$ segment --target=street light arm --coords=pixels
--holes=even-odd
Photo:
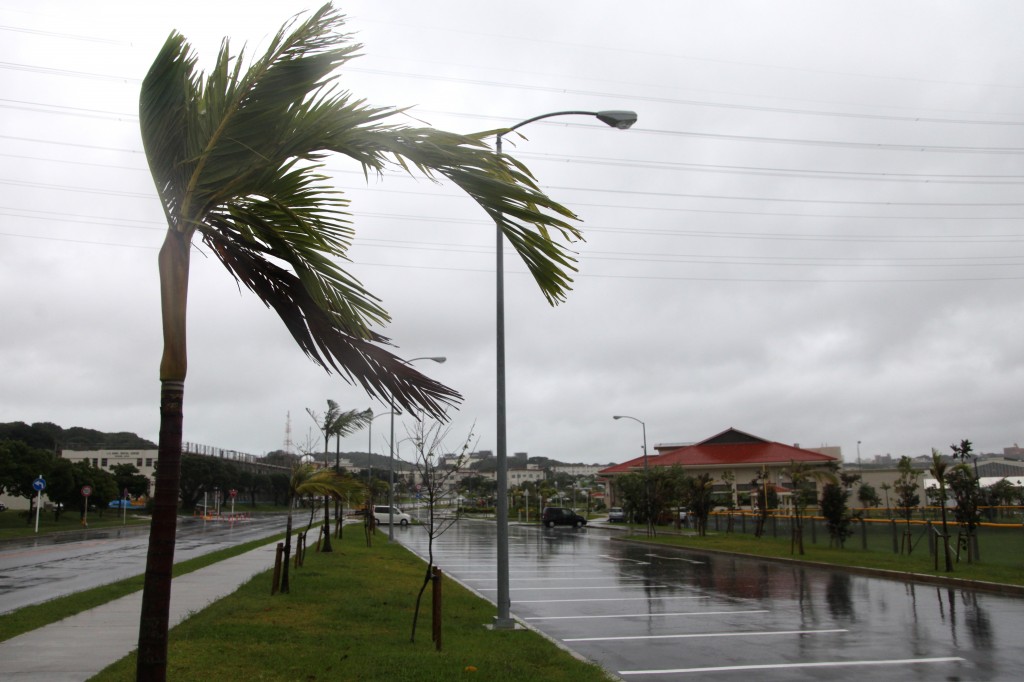
[[[548,113],[532,117],[516,124],[497,134],[499,140],[503,135],[533,122],[549,118],[571,115],[582,115],[595,117],[610,126],[621,129],[628,129],[637,121],[637,113],[630,111],[621,111],[617,110],[597,111],[568,110]]]

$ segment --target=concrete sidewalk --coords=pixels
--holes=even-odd
[[[0,681],[77,682],[84,681],[137,648],[142,591],[0,643]],[[234,591],[253,576],[273,567],[276,546],[276,542],[174,579],[172,585],[170,627]]]

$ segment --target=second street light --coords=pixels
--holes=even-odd
[[[649,474],[646,435],[646,426],[644,422],[637,418],[625,415],[615,415],[612,419],[617,420],[624,418],[632,420],[641,424],[643,435],[643,459],[645,500],[646,532],[648,536],[653,535],[653,524],[651,500],[650,479]]]
[[[496,465],[497,583],[497,612],[493,625],[494,629],[515,629],[515,623],[510,616],[509,559],[508,533],[506,393],[503,254],[504,240],[504,216],[499,212],[496,216],[496,332],[497,372]],[[532,122],[553,117],[574,115],[591,116],[614,128],[627,129],[637,121],[637,113],[630,111],[583,111],[571,110],[547,113],[524,120],[496,134],[495,153],[501,156],[503,136]]]
[[[389,527],[388,534],[389,542],[393,542],[394,538],[394,460],[395,456],[394,437],[394,417],[396,413],[393,395],[390,401],[391,414],[389,447],[390,451],[389,462],[389,493],[388,497],[389,509]],[[440,364],[446,362],[446,357],[442,356],[426,356],[414,358],[403,362],[410,365],[414,362],[420,360],[431,360]]]

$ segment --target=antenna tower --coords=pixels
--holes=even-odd
[[[284,445],[285,454],[292,454],[293,449],[293,445],[291,433],[291,427],[290,410],[287,414]]]

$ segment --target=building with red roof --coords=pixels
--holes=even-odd
[[[731,487],[735,496],[736,489],[746,490],[754,479],[763,474],[782,496],[788,495],[788,477],[785,472],[797,462],[810,469],[824,468],[841,463],[840,457],[767,440],[733,428],[729,429],[697,443],[668,449],[658,449],[657,453],[646,457],[648,468],[680,466],[690,475],[709,474],[718,484],[716,490],[725,491]],[[641,457],[602,469],[598,474],[610,482],[618,475],[643,471],[645,457]],[[735,482],[730,486],[724,483],[723,476],[730,471]],[[614,488],[609,486],[611,495],[614,503]]]

